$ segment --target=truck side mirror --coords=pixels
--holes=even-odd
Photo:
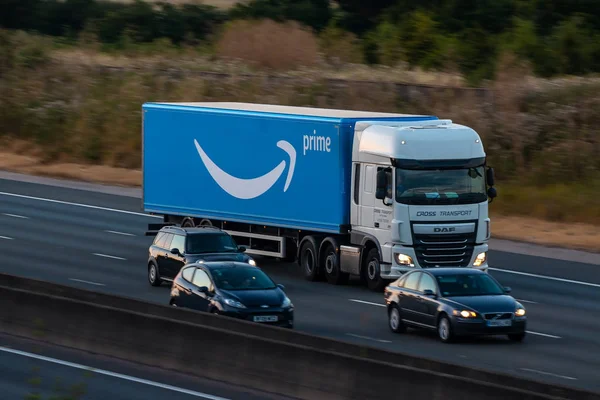
[[[387,176],[386,171],[382,169],[377,172],[376,181],[376,190],[375,197],[380,200],[382,200],[386,197],[387,189]]]
[[[490,167],[486,170],[486,179],[489,186],[494,186],[495,182],[494,178],[494,169]]]
[[[496,188],[492,187],[490,187],[487,192],[487,194],[490,199],[495,199],[493,198],[497,197],[497,192]]]

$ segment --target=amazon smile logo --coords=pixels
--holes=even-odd
[[[252,199],[260,196],[270,189],[279,179],[285,170],[287,164],[285,159],[267,173],[258,177],[246,179],[239,178],[229,174],[219,167],[205,152],[196,139],[194,139],[195,146],[200,156],[210,175],[221,188],[230,195],[239,199]],[[289,166],[286,180],[283,192],[287,191],[293,177],[296,161],[296,151],[290,143],[283,140],[277,141],[277,146],[288,154],[289,158]]]

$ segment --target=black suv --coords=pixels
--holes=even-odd
[[[244,253],[246,249],[237,245],[233,238],[226,232],[216,227],[203,227],[185,228],[173,226],[166,226],[159,230],[152,244],[149,248],[148,269],[148,280],[152,286],[160,286],[163,281],[168,281],[172,282],[184,265],[196,262],[211,261],[233,261],[244,262],[256,267],[255,261],[249,256]]]

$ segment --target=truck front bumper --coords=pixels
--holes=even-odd
[[[407,272],[415,269],[424,268],[423,266],[419,265],[414,248],[400,245],[393,245],[391,249],[391,260],[385,260],[387,263],[381,265],[381,274],[382,278],[395,280]],[[465,268],[475,268],[487,272],[488,268],[488,261],[487,256],[488,248],[487,244],[475,245],[470,261]],[[399,264],[399,260],[408,264]],[[485,258],[481,262],[481,257]]]

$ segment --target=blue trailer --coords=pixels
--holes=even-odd
[[[162,215],[165,223],[184,226],[213,225],[229,232],[248,253],[311,262],[317,267],[305,274],[311,280],[321,276],[330,246],[339,257],[341,245],[357,245],[367,252],[371,238],[377,239],[372,248],[377,248],[382,262],[384,258],[381,239],[364,229],[358,229],[361,223],[353,219],[353,208],[358,203],[353,182],[369,184],[381,183],[381,174],[355,180],[356,174],[366,167],[364,157],[374,157],[379,152],[390,151],[398,146],[392,138],[369,130],[371,126],[397,129],[404,126],[426,126],[440,124],[436,116],[395,114],[242,103],[144,103],[143,108],[142,149],[143,159],[143,208],[146,212]],[[382,204],[383,209],[371,206],[370,214],[389,215],[389,210]],[[350,267],[350,271],[342,267],[342,278],[349,273],[363,273]],[[301,257],[304,248],[315,259],[307,261]],[[371,200],[364,200],[373,204],[378,199],[373,185]],[[374,224],[387,224],[384,219]]]

